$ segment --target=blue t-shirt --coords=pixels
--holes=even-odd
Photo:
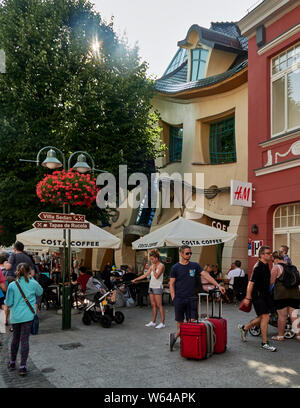
[[[190,262],[186,265],[182,265],[181,263],[177,263],[171,268],[170,277],[175,279],[175,297],[182,299],[187,299],[195,295],[195,289],[201,273],[203,269],[201,267],[198,263],[194,262]]]

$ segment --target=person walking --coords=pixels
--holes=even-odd
[[[22,242],[16,241],[14,245],[14,253],[9,256],[8,261],[4,263],[4,268],[8,271],[7,276],[8,283],[9,283],[15,280],[17,267],[19,263],[27,263],[35,273],[36,272],[36,268],[34,263],[30,256],[24,253],[24,246]]]
[[[25,263],[20,263],[17,268],[16,275],[16,281],[11,283],[8,287],[7,293],[5,301],[6,306],[10,308],[10,322],[13,327],[13,337],[11,345],[11,352],[10,361],[8,365],[9,370],[16,370],[16,360],[20,342],[21,344],[21,363],[19,367],[19,374],[23,376],[27,374],[27,370],[26,365],[29,353],[29,338],[31,331],[32,323],[35,312],[36,296],[41,296],[43,292],[42,288],[36,280],[30,277],[31,269],[29,265]],[[24,293],[28,303],[27,304],[21,291]]]
[[[198,263],[190,261],[192,253],[190,246],[184,245],[180,247],[180,261],[174,265],[172,267],[170,274],[170,293],[172,300],[174,303],[175,315],[175,319],[177,322],[177,329],[176,333],[169,333],[169,345],[171,352],[180,334],[180,327],[185,317],[187,321],[192,318],[197,318],[197,312],[191,305],[191,299],[195,294],[198,285],[201,280],[207,281],[215,287],[219,288],[222,294],[225,294],[225,288],[219,285],[213,277],[211,277],[208,271],[204,271]]]
[[[249,322],[247,325],[238,325],[242,341],[246,342],[246,338],[249,328],[260,325],[262,337],[261,349],[273,352],[277,351],[276,347],[270,345],[267,338],[267,330],[270,317],[269,314],[272,310],[273,303],[269,288],[270,290],[270,279],[271,275],[268,263],[272,260],[272,252],[269,246],[261,246],[258,251],[258,261],[254,266],[252,275],[247,288],[246,298],[244,299],[245,305],[249,305],[250,301],[252,300],[257,317]]]
[[[283,255],[284,260],[287,264],[292,265],[292,262],[289,256],[288,255],[289,247],[285,245],[281,245],[280,249],[279,250]]]
[[[3,262],[7,259],[7,255],[5,253],[1,253],[0,256],[0,310],[4,310],[4,322],[2,323],[6,324],[6,316],[4,302],[7,289],[7,286],[5,277],[3,273],[4,270],[6,269],[2,268]],[[0,338],[0,346],[2,346],[2,342]]]
[[[272,337],[272,340],[279,341],[284,341],[284,334],[288,316],[290,317],[292,324],[296,321],[297,317],[294,312],[296,310],[300,308],[300,295],[299,286],[294,287],[290,288],[285,287],[282,279],[284,270],[284,265],[288,263],[284,259],[283,254],[276,252],[272,252],[273,260],[274,264],[271,273],[271,277],[270,284],[273,285],[274,283],[274,306],[277,311],[278,315],[278,334]],[[300,329],[296,335],[296,339],[300,342]]]
[[[155,327],[156,329],[160,329],[165,328],[165,315],[164,310],[162,305],[163,287],[164,264],[160,262],[160,254],[158,250],[152,250],[149,255],[151,265],[147,271],[142,275],[134,279],[130,282],[134,283],[145,278],[150,275],[149,289],[148,291],[151,304],[152,308],[152,321],[145,325],[147,327]],[[157,311],[158,309],[160,313],[161,321],[158,325],[156,323]]]

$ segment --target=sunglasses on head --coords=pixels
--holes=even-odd
[[[192,252],[186,252],[185,255],[192,255]]]

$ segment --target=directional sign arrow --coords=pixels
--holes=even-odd
[[[62,222],[42,221],[36,221],[32,224],[34,228],[41,229],[48,229],[46,228],[55,229],[79,229],[83,230],[90,229],[90,224],[87,222],[80,223],[78,222]]]
[[[77,214],[71,214],[55,213],[45,212],[41,212],[38,216],[41,220],[46,221],[52,221],[71,222],[85,222],[85,215]]]

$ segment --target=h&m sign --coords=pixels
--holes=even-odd
[[[239,206],[252,207],[252,183],[244,182],[235,180],[231,180],[230,204]]]

